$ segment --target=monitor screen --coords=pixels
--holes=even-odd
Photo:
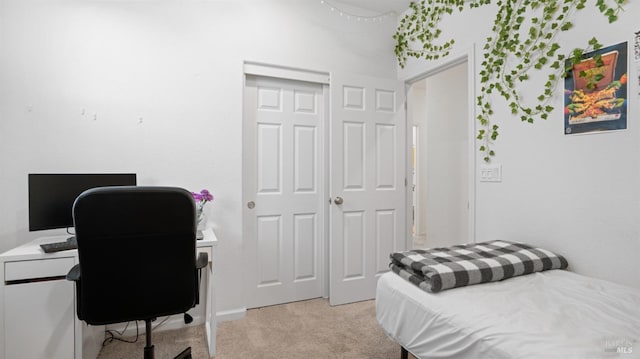
[[[29,231],[73,227],[72,207],[76,197],[84,191],[96,187],[113,186],[136,185],[136,174],[126,173],[103,173],[99,174],[28,174],[29,210]]]

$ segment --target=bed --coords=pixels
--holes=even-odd
[[[401,346],[403,356],[410,352],[417,358],[480,358],[485,359],[522,358],[640,358],[640,290],[584,276],[565,270],[556,269],[532,273],[503,280],[455,288],[433,293],[424,290],[393,272],[386,273],[379,278],[376,296],[376,314],[378,322],[387,334]]]

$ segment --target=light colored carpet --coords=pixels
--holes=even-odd
[[[324,298],[249,310],[245,318],[221,323],[218,328],[217,337],[217,352],[216,359],[237,359],[241,358],[260,359],[286,359],[311,358],[334,359],[344,358],[357,359],[393,359],[400,358],[400,347],[387,337],[376,322],[374,301],[368,301],[339,306],[331,307]],[[208,359],[205,337],[204,326],[196,326],[183,329],[152,333],[157,359],[172,358],[187,346],[191,346],[194,359]],[[135,344],[112,342],[106,345],[99,354],[99,359],[143,358],[144,336]]]

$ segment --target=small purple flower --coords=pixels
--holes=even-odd
[[[202,207],[206,202],[211,201],[215,198],[214,197],[207,189],[202,189],[199,193],[195,192],[191,192],[191,193],[193,197],[196,202],[200,202],[199,203]]]
[[[212,194],[206,189],[202,189],[200,192],[200,194],[201,200],[208,201],[212,201],[214,198]]]

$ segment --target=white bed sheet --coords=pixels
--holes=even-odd
[[[376,299],[376,313],[378,322],[388,335],[418,358],[458,358],[462,359],[545,358],[640,358],[640,290],[580,275],[564,270],[551,270],[495,282],[447,290],[436,294],[427,293],[391,272],[382,275],[378,281]]]

